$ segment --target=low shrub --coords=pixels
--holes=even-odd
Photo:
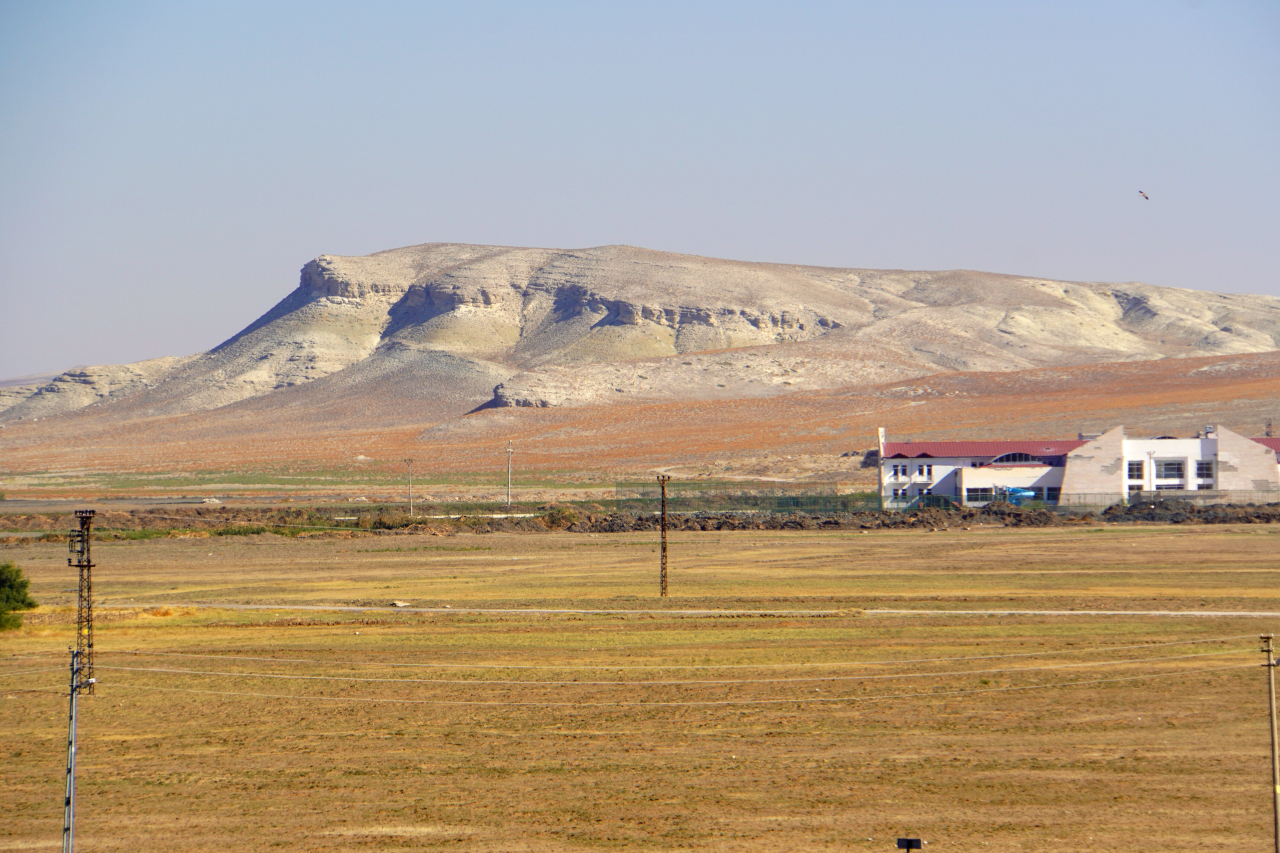
[[[547,512],[543,517],[543,521],[549,528],[556,529],[562,529],[570,526],[577,522],[577,515],[570,509],[563,507],[556,507]]]
[[[243,536],[267,533],[283,536],[294,536],[296,532],[288,528],[249,524],[241,524],[239,525],[231,525],[212,531],[213,535],[220,536]]]

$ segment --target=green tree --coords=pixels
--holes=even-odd
[[[12,611],[28,609],[38,606],[28,593],[29,581],[18,566],[11,562],[0,563],[0,630],[18,628],[22,623],[21,615]]]

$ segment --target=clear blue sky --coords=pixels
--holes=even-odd
[[[206,350],[239,330],[294,288],[301,265],[318,254],[361,254],[420,242],[447,241],[573,248],[616,243],[748,260],[905,269],[966,268],[1078,280],[1125,281],[1280,296],[1280,2],[1118,2],[636,3],[0,2],[0,377]]]

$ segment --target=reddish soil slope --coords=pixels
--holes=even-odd
[[[414,396],[348,394],[325,409],[287,406],[287,397],[247,401],[210,412],[135,420],[106,418],[89,409],[45,420],[12,424],[0,432],[0,472],[93,470],[122,471],[274,468],[284,465],[346,469],[361,455],[386,464],[412,454],[435,474],[492,470],[508,439],[517,442],[522,469],[578,479],[577,475],[610,477],[675,466],[713,473],[730,463],[758,462],[772,474],[787,476],[786,456],[839,454],[873,447],[876,426],[885,426],[892,438],[1066,437],[1123,423],[1135,434],[1189,434],[1209,423],[1221,423],[1247,435],[1260,435],[1272,414],[1280,414],[1280,352],[1236,356],[1119,363],[1001,373],[954,373],[883,386],[800,393],[762,399],[530,409],[487,409],[443,422]],[[416,403],[422,404],[422,418],[413,417]]]

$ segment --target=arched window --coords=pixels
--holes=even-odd
[[[1019,453],[1008,453],[994,459],[992,464],[999,464],[1022,463],[1037,462],[1037,460],[1029,454],[1017,452]]]

